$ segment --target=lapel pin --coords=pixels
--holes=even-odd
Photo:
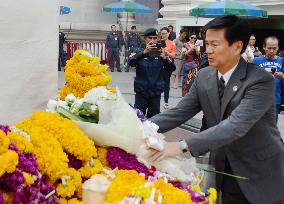
[[[233,90],[235,93],[238,89],[238,87],[236,86],[235,87],[234,85]]]

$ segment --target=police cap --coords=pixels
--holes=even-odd
[[[153,28],[151,28],[147,29],[144,33],[144,36],[157,36],[158,34],[158,33],[157,29]]]

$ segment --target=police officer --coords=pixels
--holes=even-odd
[[[144,35],[145,43],[144,48],[139,48],[136,53],[131,55],[129,59],[129,66],[136,66],[136,76],[134,81],[135,101],[135,107],[139,109],[145,114],[148,119],[160,112],[160,104],[161,94],[164,89],[164,84],[163,73],[165,70],[170,71],[175,71],[175,65],[169,58],[161,49],[157,49],[158,32],[155,28],[150,28],[145,31]]]
[[[58,65],[58,71],[61,71],[61,64],[64,68],[66,64],[66,54],[64,50],[65,36],[66,35],[62,32],[60,32],[60,25],[59,27],[59,50]]]
[[[128,57],[132,54],[130,53],[135,53],[138,48],[140,47],[141,43],[141,39],[139,35],[136,31],[136,26],[132,26],[131,28],[131,32],[128,33],[127,38],[127,43]],[[125,72],[129,72],[129,64],[128,64],[125,70]]]
[[[106,47],[108,50],[109,61],[111,72],[114,72],[114,60],[116,63],[117,71],[120,72],[121,72],[120,63],[120,52],[122,44],[122,42],[121,38],[116,29],[116,26],[112,24],[111,29],[112,31],[107,35],[106,42]]]

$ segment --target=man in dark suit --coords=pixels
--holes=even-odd
[[[157,115],[150,119],[154,123],[158,124],[162,133],[179,126],[202,110],[204,114],[208,129],[194,135],[186,140],[178,142],[166,142],[164,150],[160,151],[150,150],[150,160],[159,161],[166,157],[173,157],[184,152],[189,151],[195,157],[210,152],[212,162],[216,170],[245,177],[249,179],[238,179],[220,174],[216,174],[216,183],[218,190],[222,190],[222,204],[244,204],[248,203],[259,204],[284,204],[284,145],[275,121],[274,93],[275,87],[273,76],[255,65],[246,63],[241,57],[248,43],[250,30],[247,22],[235,16],[229,15],[212,20],[206,26],[206,51],[208,55],[209,67],[200,70],[187,96],[183,98],[175,108]]]

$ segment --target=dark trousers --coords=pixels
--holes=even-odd
[[[64,68],[66,65],[66,54],[64,50],[62,49],[63,50],[59,50],[58,65],[58,71],[61,71],[61,64]]]
[[[281,104],[276,104],[276,109],[275,107],[276,113],[276,122],[278,122],[278,115],[280,112]]]
[[[164,102],[167,103],[168,103],[169,98],[170,86],[170,79],[171,75],[169,73],[165,73],[163,76],[165,84],[164,87]]]
[[[160,102],[161,96],[146,97],[141,94],[137,93],[136,92],[135,99],[135,103],[134,107],[137,108],[143,112],[146,117],[146,118],[150,118],[155,115],[160,113]]]
[[[221,187],[222,195],[222,204],[250,204],[250,202],[248,201],[243,193],[240,188],[235,178],[228,176],[223,176],[223,182]],[[225,167],[224,172],[231,174],[234,174],[232,170],[228,160],[226,159],[225,163]]]
[[[113,72],[114,68],[114,62],[116,62],[117,71],[118,70],[120,70],[120,60],[119,53],[119,49],[117,48],[114,49],[110,48],[108,52],[109,52],[109,60],[110,68]]]

